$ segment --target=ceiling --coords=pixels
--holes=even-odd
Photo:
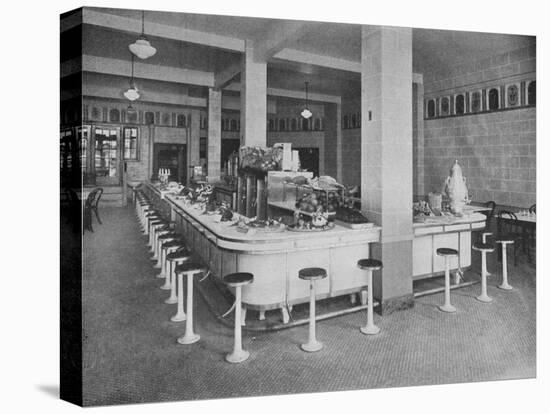
[[[529,36],[423,29],[413,29],[413,72],[420,73],[436,69],[445,69],[464,61],[478,59],[528,45],[534,42],[534,38]],[[305,81],[310,82],[310,92],[340,96],[351,96],[360,94],[360,78],[359,73],[325,67],[314,64],[272,58],[268,62],[268,87],[303,91]],[[283,20],[211,15],[145,11],[145,31],[147,35],[148,25],[160,24],[173,27],[175,31],[184,29],[215,34],[230,38],[260,40],[288,21]],[[308,22],[304,29],[284,47],[321,56],[353,62],[360,62],[361,52],[361,26],[354,24],[328,23],[312,24]],[[241,52],[148,35],[149,39],[159,52],[146,62],[151,64],[213,72],[218,72],[241,59]],[[121,59],[131,59],[127,46],[135,40],[137,34],[104,27],[88,25],[83,48],[86,54]],[[141,11],[103,8],[86,8],[96,12],[133,19],[136,23],[136,31],[141,29]]]

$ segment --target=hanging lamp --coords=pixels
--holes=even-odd
[[[144,29],[144,11],[142,11],[142,32],[140,36],[133,44],[129,45],[129,50],[135,55],[141,59],[146,59],[156,54],[156,49],[150,43],[145,36]]]
[[[305,87],[306,95],[305,106],[300,115],[305,119],[307,120],[308,119],[313,115],[309,108],[308,107],[308,82],[305,82]]]
[[[130,85],[129,89],[125,92],[124,91],[124,96],[131,102],[136,100],[139,99],[140,95],[134,81],[134,56],[132,53],[131,58],[131,74]]]

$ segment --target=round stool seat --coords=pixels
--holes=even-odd
[[[173,252],[167,255],[167,260],[171,260],[169,261],[176,260],[185,258],[191,256],[191,252],[185,248],[183,248],[175,252]]]
[[[458,255],[458,251],[456,249],[448,248],[442,247],[444,248],[438,248],[436,251],[437,255],[442,256],[456,256]]]
[[[187,262],[186,262],[176,266],[175,271],[176,274],[182,273],[193,272],[202,272],[207,270],[205,265],[196,261],[189,261]]]
[[[253,279],[253,275],[251,273],[243,272],[239,272],[233,273],[227,275],[223,277],[223,282],[227,285],[231,287],[236,287],[241,286],[252,283]]]
[[[321,268],[311,267],[313,268],[304,268],[299,271],[298,275],[300,279],[309,280],[313,280],[322,279],[326,277],[327,277],[327,273],[325,269]]]
[[[158,240],[162,240],[171,239],[178,237],[178,235],[174,232],[170,230],[168,230],[168,232],[164,234],[162,234],[158,236]]]
[[[491,244],[487,243],[475,243],[473,247],[474,250],[488,252],[492,252],[495,250],[495,246]]]
[[[517,237],[513,235],[499,235],[496,239],[495,241],[496,243],[509,244],[514,243]]]
[[[378,270],[382,268],[383,266],[382,262],[380,260],[372,259],[361,259],[357,262],[357,266],[361,269],[366,270]]]
[[[185,247],[185,246],[182,240],[177,238],[175,239],[162,244],[162,248],[164,249],[181,246],[181,248]]]

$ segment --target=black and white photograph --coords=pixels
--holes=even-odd
[[[519,26],[499,24],[517,11],[494,4],[494,14],[462,24],[421,20],[435,5],[418,3],[415,16],[390,20],[399,8],[369,15],[375,3],[330,5],[304,4],[293,13],[291,3],[250,7],[219,3],[210,4],[105,1],[50,7],[47,18],[59,51],[46,75],[52,84],[50,122],[40,137],[50,148],[42,161],[52,173],[51,182],[36,169],[16,181],[23,193],[41,185],[52,207],[44,214],[35,194],[30,220],[41,220],[46,244],[34,246],[54,264],[43,266],[19,236],[14,248],[25,250],[11,274],[41,300],[20,301],[18,306],[33,307],[25,322],[38,325],[33,347],[44,364],[55,367],[34,388],[50,409],[123,405],[143,409],[261,411],[405,410],[416,412],[456,412],[524,408],[540,413],[542,371],[541,318],[544,234],[537,234],[544,168],[540,78],[545,35],[537,16],[531,26],[524,21],[542,11],[516,3]],[[40,109],[40,83],[25,69],[31,90],[26,97],[26,125]],[[18,157],[10,176],[33,167]],[[40,293],[42,283],[56,294]],[[344,17],[330,10],[349,8]],[[44,45],[36,31],[34,47]],[[40,348],[41,341],[56,343]]]

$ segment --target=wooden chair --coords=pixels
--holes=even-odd
[[[514,265],[517,266],[517,256],[518,247],[519,243],[525,253],[526,249],[527,236],[522,225],[518,220],[516,214],[510,211],[502,210],[497,213],[498,220],[497,225],[497,239],[505,239],[514,241],[513,246]],[[530,252],[527,248],[528,259],[530,262]],[[502,260],[502,257],[499,253],[499,260]]]
[[[485,228],[483,228],[479,234],[478,241],[481,241],[483,243],[487,243],[487,236],[492,236],[492,221],[496,207],[496,203],[493,201],[489,201],[485,203],[484,202],[483,206],[491,209],[490,211],[486,211],[482,212],[486,217]]]
[[[93,232],[92,221],[92,211],[94,212],[99,224],[102,224],[98,211],[98,205],[103,192],[102,188],[98,187],[91,191],[88,196],[85,203],[84,214],[84,231],[87,230]]]

